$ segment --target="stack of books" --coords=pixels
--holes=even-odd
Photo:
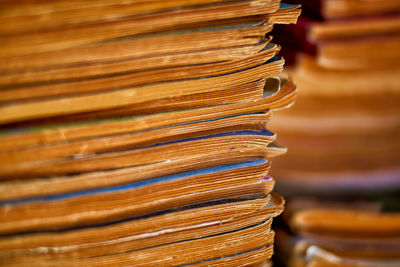
[[[291,71],[300,92],[292,109],[276,113],[270,125],[273,130],[279,131],[278,142],[290,148],[287,155],[274,161],[273,177],[277,177],[277,191],[288,196],[289,210],[285,217],[288,227],[278,236],[283,237],[279,242],[283,259],[292,258],[291,266],[400,266],[400,234],[399,221],[400,163],[399,159],[400,143],[400,79],[400,1],[329,0],[315,1],[303,1],[304,12],[297,25],[276,29],[277,38],[283,46],[293,44],[286,52],[295,64]]]
[[[341,203],[337,201],[326,202],[295,199],[290,202],[285,210],[285,219],[288,223],[292,234],[296,235],[295,240],[287,231],[277,230],[277,242],[281,250],[281,257],[287,259],[287,266],[349,266],[400,266],[400,248],[399,244],[400,234],[400,212],[390,212],[381,213],[379,205],[363,202],[353,202]]]
[[[275,23],[295,23],[300,12],[299,6],[286,5],[274,0],[201,0],[179,1],[150,0],[76,1],[34,1],[2,2],[0,18],[0,222],[0,263],[9,266],[116,266],[226,265],[266,265],[273,252],[274,233],[271,229],[272,218],[283,212],[284,199],[273,192],[274,181],[268,174],[271,157],[284,153],[285,149],[274,144],[275,135],[266,129],[272,110],[287,107],[293,103],[296,89],[291,79],[277,78],[282,72],[284,60],[275,56],[281,47],[271,43],[270,31]]]
[[[324,20],[316,20],[317,16],[305,6],[304,13],[310,15],[302,17],[297,25],[284,29],[285,33],[277,38],[285,45],[285,39],[294,38],[299,45],[295,51],[293,47],[286,52],[298,52],[297,64],[293,71],[293,77],[300,90],[294,108],[277,113],[271,125],[271,129],[280,130],[279,142],[290,147],[287,155],[275,161],[275,176],[280,177],[280,185],[290,188],[301,187],[354,189],[367,190],[371,189],[400,187],[400,163],[398,159],[400,126],[400,80],[397,78],[400,74],[400,1],[340,1],[348,4],[339,7],[347,11],[334,13],[336,7],[328,4],[335,1],[322,1],[322,13]],[[356,2],[361,5],[352,6]]]

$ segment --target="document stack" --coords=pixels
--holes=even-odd
[[[274,161],[273,176],[277,178],[277,191],[288,197],[288,209],[285,218],[289,228],[279,236],[282,259],[292,258],[291,266],[400,266],[400,198],[400,163],[399,159],[400,143],[400,64],[400,1],[329,0],[315,1],[303,1],[304,12],[297,25],[276,29],[277,38],[296,63],[291,72],[300,92],[292,109],[275,113],[270,128],[279,132],[278,143],[289,147],[288,154]]]
[[[274,233],[271,229],[272,218],[283,212],[284,198],[272,192],[275,182],[268,174],[270,159],[286,150],[274,144],[275,135],[266,129],[272,110],[284,108],[292,104],[297,89],[289,78],[279,78],[285,60],[276,56],[281,46],[272,43],[270,33],[275,23],[295,23],[300,12],[299,6],[282,4],[276,0],[170,0],[54,1],[3,1],[0,6],[0,264],[7,266],[173,266],[181,265],[208,266],[266,265],[273,252]]]

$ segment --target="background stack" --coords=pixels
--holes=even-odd
[[[309,266],[359,266],[366,265],[381,266],[389,264],[399,266],[400,228],[399,220],[400,164],[399,158],[400,144],[400,79],[400,1],[325,0],[321,1],[304,1],[304,15],[296,26],[276,29],[277,38],[283,46],[293,44],[286,52],[292,60],[298,59],[292,73],[300,92],[293,109],[275,113],[270,128],[280,132],[278,142],[290,148],[287,155],[274,161],[273,175],[278,178],[277,187],[279,192],[289,197],[289,208],[285,217],[293,234],[298,236],[293,252],[294,258],[301,259],[301,264]],[[311,256],[324,250],[333,255],[316,257],[327,261],[318,262]],[[281,245],[286,247],[289,235]],[[284,259],[291,252],[287,249]]]
[[[269,33],[275,23],[295,23],[300,12],[299,6],[282,5],[277,0],[246,0],[234,1],[212,0],[168,1],[149,0],[121,1],[58,0],[54,1],[34,1],[2,2],[0,18],[0,180],[0,263],[9,266],[108,266],[133,265],[137,266],[200,265],[240,265],[265,264],[272,254],[274,232],[270,230],[272,218],[283,210],[283,199],[272,191],[275,181],[267,175],[270,164],[269,158],[284,153],[285,149],[272,144],[276,136],[265,129],[271,110],[286,107],[294,101],[295,87],[289,79],[278,79],[284,64],[283,58],[274,57],[281,47],[270,42]]]

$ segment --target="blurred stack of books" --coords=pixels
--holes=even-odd
[[[265,129],[273,109],[284,108],[292,104],[296,91],[291,79],[276,78],[282,73],[284,60],[275,56],[281,47],[270,42],[269,33],[275,23],[295,23],[300,12],[299,6],[286,5],[274,0],[209,0],[171,1],[150,0],[74,1],[57,0],[53,1],[8,1],[0,3],[0,129],[0,263],[9,266],[103,266],[236,265],[267,264],[273,252],[274,232],[270,229],[272,218],[282,213],[284,201],[281,196],[272,193],[274,181],[268,174],[271,157],[284,153],[285,149],[274,145],[275,134]]]
[[[303,1],[304,11],[297,25],[276,29],[278,43],[289,48],[286,52],[295,64],[291,72],[300,91],[293,109],[275,113],[270,128],[279,132],[278,142],[290,148],[287,155],[274,161],[273,175],[277,178],[277,191],[290,197],[289,202],[297,203],[312,202],[311,206],[294,204],[297,208],[287,215],[291,232],[301,238],[305,238],[307,245],[302,245],[303,264],[309,266],[355,266],[353,260],[368,259],[366,264],[393,264],[394,256],[399,261],[400,234],[399,213],[384,213],[383,211],[400,212],[400,163],[399,159],[400,143],[400,63],[400,1],[360,0],[325,0],[321,1]],[[331,262],[315,262],[311,255],[322,253],[334,253],[319,258],[336,259]],[[359,202],[364,203],[361,207],[351,205]],[[389,249],[385,253],[383,247]]]
[[[288,232],[281,229],[276,232],[277,240],[282,258],[285,257],[288,266],[343,266],[347,267],[366,266],[400,266],[400,213],[380,213],[380,206],[364,202],[349,203],[331,202],[325,202],[296,199],[290,202],[285,210],[285,218],[296,238],[292,237]]]
[[[314,186],[329,188],[370,187],[370,188],[400,186],[400,163],[398,159],[400,126],[400,63],[400,1],[363,1],[347,0],[342,2],[346,4],[331,7],[330,3],[336,1],[322,1],[324,8],[321,12],[327,15],[323,21],[314,21],[309,17],[302,17],[297,25],[286,30],[284,36],[276,36],[284,43],[283,38],[297,37],[298,52],[303,48],[304,54],[298,58],[297,65],[293,73],[299,92],[294,108],[277,113],[272,123],[274,128],[280,131],[279,141],[290,146],[289,153],[275,162],[275,174],[280,176],[280,184]],[[344,9],[336,15],[334,7]],[[355,2],[359,3],[359,9],[354,7]],[[303,13],[308,14],[306,4]],[[315,51],[315,56],[309,55]]]

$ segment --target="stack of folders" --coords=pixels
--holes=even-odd
[[[287,195],[289,208],[285,220],[289,227],[285,229],[286,237],[280,230],[280,245],[283,261],[292,256],[291,266],[400,266],[400,193],[400,163],[399,159],[400,143],[400,14],[400,1],[329,0],[315,1],[304,1],[304,15],[296,26],[277,29],[276,33],[285,33],[277,37],[283,44],[294,43],[287,52],[298,55],[290,58],[297,61],[292,72],[300,93],[292,110],[275,113],[270,128],[279,131],[278,142],[290,148],[287,155],[274,161],[273,175],[277,178],[278,191]]]
[[[283,211],[284,200],[272,191],[275,182],[268,174],[270,158],[286,151],[274,144],[275,135],[265,128],[271,114],[270,110],[283,108],[292,104],[296,91],[291,79],[278,78],[285,62],[276,56],[281,47],[271,43],[270,31],[275,23],[295,23],[300,12],[300,7],[282,4],[277,0],[178,0],[47,1],[1,1],[0,31],[0,266],[163,266],[180,265],[209,266],[267,265],[273,251],[274,232],[270,228],[272,219]]]

